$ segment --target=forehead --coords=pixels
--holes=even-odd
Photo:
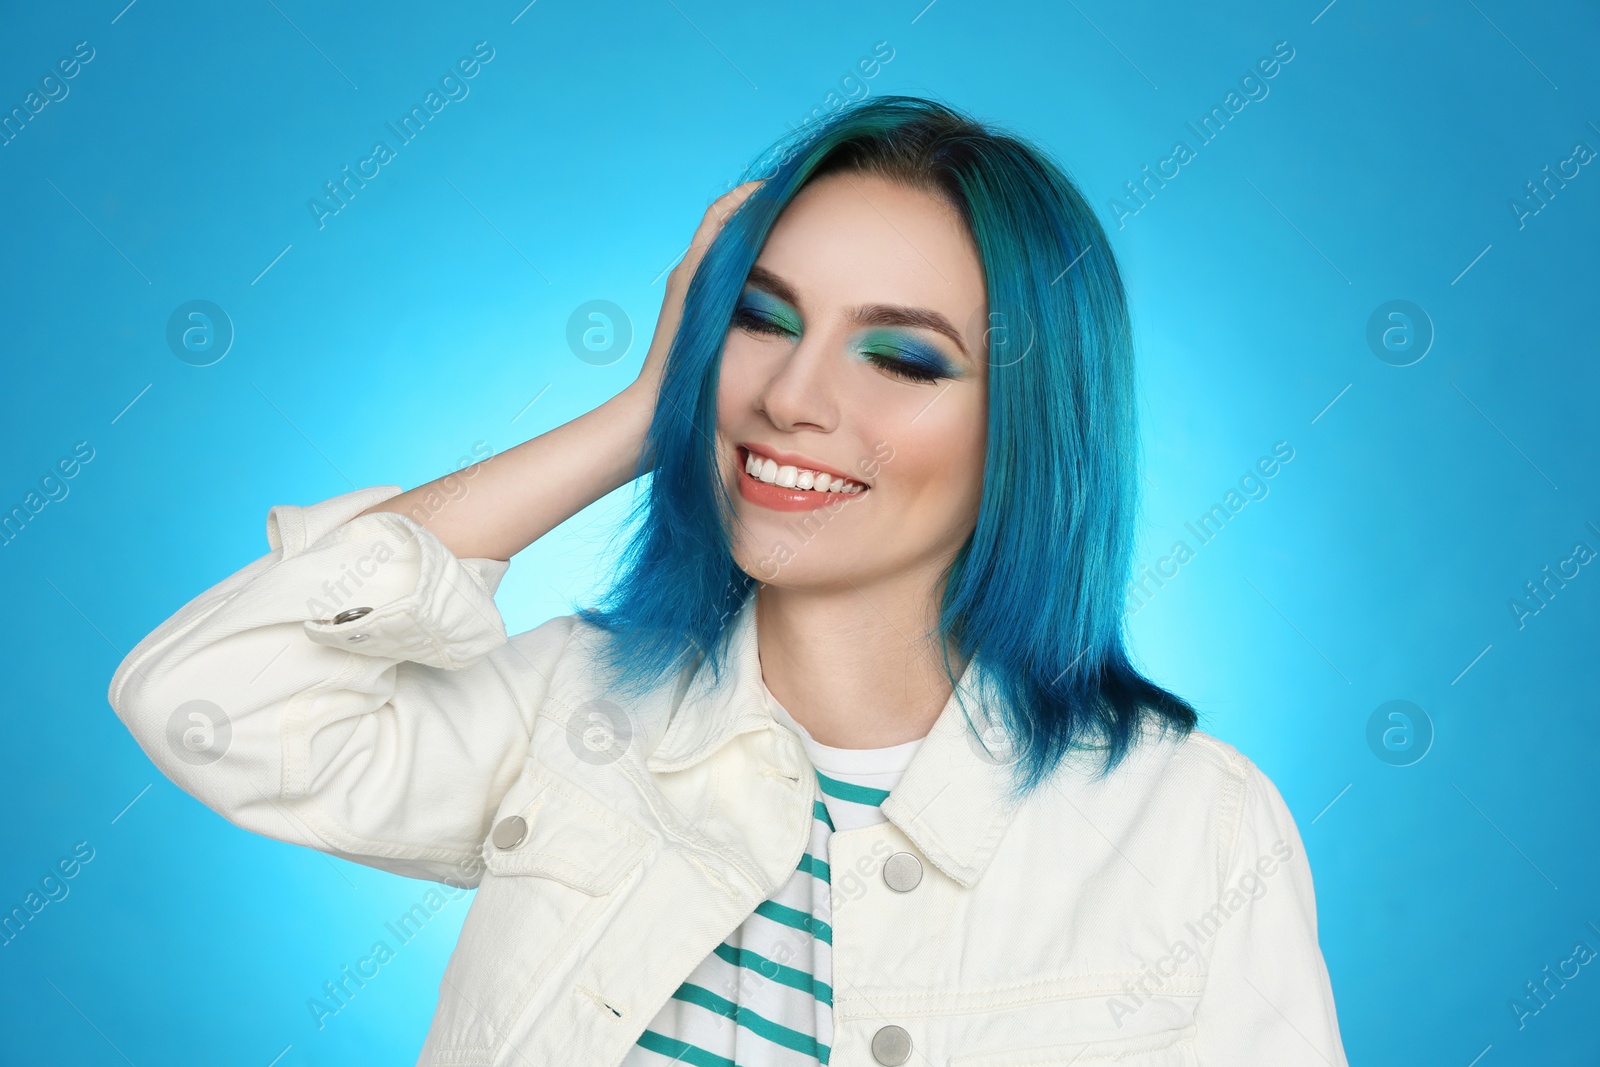
[[[836,173],[814,180],[803,187],[778,218],[756,262],[796,288],[808,317],[824,314],[831,308],[878,303],[922,307],[941,312],[966,335],[981,335],[986,305],[982,261],[964,221],[952,206],[936,195],[876,176]]]

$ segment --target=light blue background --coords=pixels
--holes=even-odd
[[[366,5],[361,11],[294,0],[111,3],[11,6],[0,41],[0,110],[16,107],[81,40],[95,56],[0,152],[5,373],[0,511],[19,506],[81,440],[94,455],[0,552],[7,625],[0,909],[10,910],[81,840],[95,856],[0,955],[5,1062],[156,1065],[412,1063],[468,901],[454,901],[320,1030],[306,1004],[430,887],[237,830],[161,777],[109,709],[105,686],[126,651],[188,599],[266,552],[266,509],[380,484],[416,485],[566,421],[615,393],[638,371],[671,266],[707,204],[760,148],[820,107],[879,40],[894,52],[865,90],[933,95],[1037,140],[1062,161],[1101,214],[1125,269],[1138,332],[1147,461],[1140,563],[1154,563],[1279,440],[1294,456],[1131,620],[1135,651],[1155,678],[1198,703],[1205,727],[1258,761],[1293,807],[1315,871],[1322,941],[1352,1064],[1577,1064],[1600,1054],[1600,965],[1585,966],[1519,1027],[1511,1004],[1583,942],[1600,950],[1595,698],[1600,566],[1586,565],[1520,628],[1509,602],[1582,541],[1598,551],[1595,309],[1600,163],[1590,162],[1520,227],[1510,202],[1583,143],[1600,150],[1594,3],[1138,4],[823,3],[775,8],[710,0]],[[592,591],[621,491],[517,557],[498,598],[512,633],[569,610]],[[322,229],[306,205],[481,40],[494,59]],[[569,314],[591,298],[619,303],[637,331],[627,356],[598,368],[575,357],[564,339]],[[225,358],[202,368],[177,359],[164,337],[173,310],[197,298],[223,307],[237,334]],[[1436,335],[1424,359],[1400,368],[1378,358],[1365,339],[1373,310],[1396,298],[1420,305]],[[1419,705],[1435,736],[1421,761],[1393,767],[1366,740],[1374,711],[1396,698]],[[1188,130],[1283,40],[1295,56],[1209,145]],[[1181,138],[1197,154],[1118,229],[1113,199]]]

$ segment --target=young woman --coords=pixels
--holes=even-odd
[[[385,485],[268,512],[268,554],[191,602],[132,651],[111,683],[110,701],[163,773],[243,828],[412,877],[477,888],[419,1062],[441,1064],[756,1065],[1344,1064],[1309,870],[1294,820],[1268,777],[1232,747],[1196,729],[1195,710],[1132,667],[1121,630],[1137,480],[1132,353],[1124,291],[1107,237],[1071,181],[1037,148],[924,99],[882,96],[795,134],[707,212],[668,290],[639,379],[596,410],[483,462],[407,492]],[[635,531],[603,603],[508,639],[492,596],[513,555],[590,503],[648,472]]]

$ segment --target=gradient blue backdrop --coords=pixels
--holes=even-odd
[[[1600,548],[1595,310],[1600,162],[1564,162],[1600,149],[1596,3],[1445,0],[1436,3],[1002,4],[954,0],[793,5],[759,11],[723,0],[365,5],[360,11],[291,0],[109,2],[8,6],[0,39],[0,112],[59,97],[7,128],[0,163],[5,222],[2,512],[50,500],[0,542],[7,637],[0,910],[15,908],[75,846],[93,857],[0,952],[0,1059],[6,1063],[339,1065],[413,1063],[468,902],[463,893],[320,1029],[306,1005],[429,887],[237,830],[161,777],[108,708],[105,687],[126,650],[191,597],[266,552],[266,509],[378,484],[416,485],[566,421],[615,393],[637,373],[672,265],[706,206],[772,138],[851,94],[929,94],[1011,127],[1054,151],[1100,212],[1126,270],[1139,344],[1147,464],[1140,564],[1156,567],[1179,537],[1193,548],[1130,619],[1136,653],[1154,676],[1201,707],[1204,727],[1257,760],[1293,807],[1314,868],[1324,949],[1352,1064],[1591,1064],[1600,1054],[1600,965],[1550,980],[1581,942],[1600,951],[1595,698],[1600,565],[1561,562]],[[568,611],[596,588],[622,489],[518,556],[497,598],[513,633]],[[308,205],[482,40],[494,58],[345,205],[320,221]],[[573,310],[599,298],[624,308],[635,334],[629,351],[581,360],[566,340]],[[1294,456],[1202,546],[1188,529],[1280,441]],[[213,301],[235,336],[222,359],[168,343],[169,319],[191,300]],[[1294,55],[1208,144],[1191,129],[1282,41]],[[1194,156],[1136,201],[1125,193],[1181,139]],[[1394,299],[1417,307],[1383,345],[1367,337],[1374,313]],[[866,80],[855,68],[879,44],[893,57]],[[82,41],[93,58],[40,87]]]

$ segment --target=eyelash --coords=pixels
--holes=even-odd
[[[879,352],[865,351],[860,354],[867,360],[888,373],[902,380],[918,384],[928,384],[949,376],[937,372],[924,370],[909,362]],[[735,310],[732,323],[737,327],[758,335],[782,337],[793,337],[790,331],[773,320],[748,307],[740,307]]]
[[[861,354],[864,358],[897,377],[916,383],[928,383],[937,381],[946,376],[933,371],[924,370],[913,364],[882,354],[868,351]]]
[[[748,307],[739,307],[735,312],[733,319],[734,325],[753,333],[776,336],[792,336],[791,332],[773,320]]]

